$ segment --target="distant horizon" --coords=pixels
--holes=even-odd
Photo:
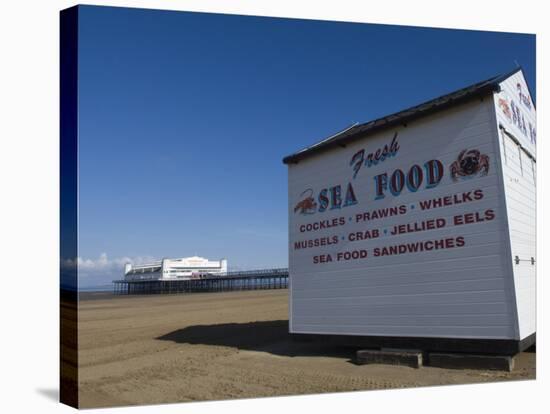
[[[255,267],[245,267],[237,265],[233,266],[227,258],[218,258],[206,257],[195,254],[191,256],[171,257],[151,258],[138,263],[131,263],[134,265],[141,265],[151,263],[160,262],[164,259],[175,259],[192,257],[197,256],[205,258],[209,260],[220,260],[224,259],[228,260],[228,272],[259,270],[269,269],[270,267],[265,268]],[[118,266],[120,271],[118,278],[115,272],[113,275],[114,279],[109,281],[105,281],[102,283],[81,285],[79,282],[77,291],[104,291],[113,290],[113,280],[123,280],[124,278],[124,265],[132,262],[128,261]],[[95,262],[89,259],[83,263],[83,267],[90,263],[108,262],[106,255],[102,254],[99,259]],[[73,287],[61,284],[61,289],[64,290],[74,291]],[[279,267],[282,268],[288,268],[288,264]],[[105,272],[111,274],[109,271]],[[278,266],[273,268],[279,268]]]
[[[282,158],[329,136],[356,122],[364,123],[514,69],[520,63],[536,102],[535,67],[536,36],[527,34],[326,21],[79,5],[79,270],[79,287],[104,286],[122,275],[125,260],[137,263],[163,257],[187,257],[196,254],[210,259],[227,258],[230,268],[252,269],[288,266],[288,226],[287,175]]]

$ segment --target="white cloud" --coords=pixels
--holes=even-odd
[[[101,253],[98,258],[85,258],[79,257],[75,260],[68,259],[64,260],[63,265],[64,269],[73,269],[77,265],[79,285],[86,286],[101,285],[110,283],[114,280],[123,278],[124,265],[127,263],[138,264],[142,264],[155,261],[153,257],[148,256],[128,257],[120,257],[110,259],[106,253]]]

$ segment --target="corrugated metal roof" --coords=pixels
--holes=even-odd
[[[305,148],[284,158],[282,162],[286,164],[295,163],[311,155],[338,146],[344,146],[358,139],[366,137],[368,135],[393,126],[406,123],[413,120],[453,106],[467,101],[476,97],[480,97],[499,90],[499,84],[504,80],[522,69],[518,68],[513,71],[505,74],[496,76],[431,100],[393,114],[362,124],[355,124],[311,146]]]

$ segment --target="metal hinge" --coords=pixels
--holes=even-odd
[[[531,265],[534,265],[536,261],[535,261],[534,257],[532,257],[529,259],[520,259],[519,256],[515,256],[515,264],[518,264],[522,261],[526,261],[531,263]]]

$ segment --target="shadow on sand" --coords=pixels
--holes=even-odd
[[[176,343],[212,345],[231,347],[243,350],[265,352],[281,356],[326,356],[351,358],[354,352],[348,348],[325,344],[317,341],[312,342],[296,341],[291,338],[288,331],[288,320],[274,320],[243,323],[233,323],[210,325],[199,325],[191,326],[168,333],[157,338],[159,340],[172,341]]]

